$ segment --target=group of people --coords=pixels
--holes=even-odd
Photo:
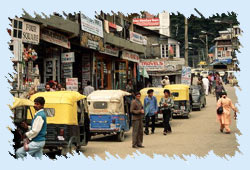
[[[159,112],[163,114],[163,123],[164,127],[163,134],[166,135],[172,132],[172,130],[169,122],[171,117],[171,112],[174,102],[172,98],[170,96],[170,91],[167,89],[164,90],[164,97],[162,97],[159,103],[159,110],[158,109],[158,105],[156,97],[153,94],[154,90],[150,88],[147,92],[148,95],[144,98],[144,104],[143,106],[140,100],[141,96],[140,92],[136,92],[135,95],[135,99],[131,101],[130,111],[132,114],[132,128],[133,126],[132,135],[132,146],[133,148],[144,147],[142,144],[143,140],[143,119],[145,116],[145,128],[144,133],[149,136],[149,124],[151,120],[151,134],[154,134],[155,128],[155,120],[156,114],[160,113]]]
[[[47,82],[45,86],[45,91],[48,91],[46,92],[51,91],[65,91],[65,89],[61,84],[56,81],[50,80],[52,81]]]

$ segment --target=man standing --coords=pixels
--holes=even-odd
[[[162,79],[161,83],[164,88],[165,86],[170,84],[169,77],[167,76],[165,76],[163,80]]]
[[[153,91],[154,93],[153,89],[149,89],[147,92],[148,96],[146,96],[144,100],[144,104],[145,120],[146,124],[144,133],[147,135],[149,135],[149,131],[148,128],[150,119],[151,119],[152,125],[151,129],[151,133],[154,134],[155,126],[155,114],[157,114],[158,110],[157,100],[155,96],[153,96]]]
[[[94,91],[94,87],[91,86],[91,82],[89,81],[87,81],[87,85],[84,89],[84,95],[88,96],[90,94]]]
[[[205,77],[202,79],[204,90],[205,90],[205,94],[208,95],[209,85],[209,81],[207,77]]]
[[[31,129],[27,132],[24,135],[25,138],[29,138],[27,139],[26,139],[23,147],[19,148],[16,152],[17,159],[18,158],[23,158],[28,155],[27,154],[26,152],[27,152],[33,157],[37,157],[41,159],[43,154],[43,152],[42,151],[45,144],[45,139],[47,131],[47,122],[45,113],[43,109],[44,107],[45,101],[43,97],[37,97],[34,101],[34,107],[37,112],[36,112],[34,117],[32,120],[31,125]],[[23,128],[27,130],[28,130],[28,127],[26,123],[24,122],[23,121],[22,126]],[[30,144],[29,142],[30,140]]]
[[[132,146],[133,148],[137,148],[139,147],[143,148],[145,146],[142,146],[143,138],[143,123],[144,111],[142,105],[140,101],[141,94],[138,91],[135,95],[135,99],[131,102],[130,112],[132,113],[132,125],[133,129],[132,134]]]

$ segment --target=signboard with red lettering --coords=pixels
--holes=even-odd
[[[162,60],[144,60],[140,61],[139,65],[140,69],[143,69],[144,68],[148,71],[159,71],[164,70],[164,66],[165,64],[163,63],[166,63]]]
[[[139,25],[142,26],[159,26],[160,24],[160,22],[159,18],[136,18],[134,19],[133,20],[133,24]]]
[[[73,91],[78,91],[78,78],[66,78],[66,90]]]

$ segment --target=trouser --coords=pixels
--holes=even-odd
[[[150,118],[152,123],[151,126],[151,131],[154,132],[155,128],[155,115],[151,116],[146,116],[145,119],[145,132],[149,132],[148,128],[149,126]]]
[[[172,131],[171,128],[169,121],[170,121],[171,115],[171,110],[169,109],[165,110],[162,111],[163,115],[163,120],[164,132],[168,132],[167,131],[171,132]]]
[[[216,100],[218,101],[220,97],[221,93],[222,92],[216,92]]]
[[[230,132],[229,124],[221,124],[220,128],[221,128],[222,131],[225,127],[226,131],[226,132]]]
[[[207,88],[210,88],[206,85],[204,86],[205,92],[205,94],[208,95],[208,91],[209,89]]]
[[[27,151],[24,150],[24,147],[19,148],[16,152],[16,153],[17,158],[23,158],[27,156],[27,152],[28,153],[33,157],[36,157],[41,159],[43,154],[43,148],[45,144],[45,141],[42,141],[36,142],[33,141],[28,144],[29,150]]]
[[[142,119],[138,119],[140,120],[132,120],[132,128],[133,126],[132,135],[132,146],[142,146],[143,138],[143,123]]]

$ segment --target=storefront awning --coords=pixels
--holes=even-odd
[[[160,76],[160,77],[165,76],[168,75],[166,76],[177,75],[181,75],[181,71],[173,72],[152,72],[148,71],[148,75],[153,76]]]
[[[218,60],[220,59],[215,59],[213,63],[209,64],[212,65],[224,65],[231,64],[232,63],[232,59],[224,59]]]

